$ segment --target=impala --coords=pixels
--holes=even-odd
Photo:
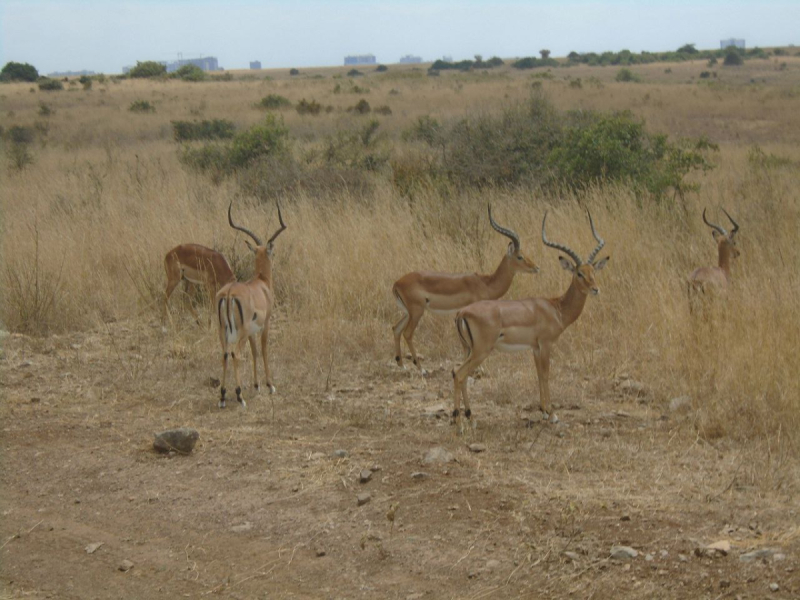
[[[276,388],[272,385],[268,361],[268,342],[269,322],[274,303],[271,259],[274,251],[274,241],[286,228],[278,204],[278,212],[280,227],[265,244],[251,231],[234,223],[231,215],[232,201],[228,211],[228,219],[231,227],[250,236],[255,243],[255,247],[245,240],[255,257],[255,276],[247,282],[230,282],[220,289],[216,295],[216,304],[219,323],[219,334],[223,357],[222,361],[223,369],[219,407],[224,408],[226,404],[226,387],[228,360],[229,355],[232,360],[236,382],[236,398],[243,408],[247,405],[242,395],[239,361],[245,340],[249,340],[252,353],[254,389],[259,390],[255,336],[260,334],[260,342],[267,387],[272,394]]]
[[[507,292],[511,285],[515,274],[519,272],[538,273],[539,267],[520,251],[520,238],[513,230],[502,227],[495,222],[489,205],[488,212],[491,225],[497,232],[511,239],[506,252],[495,271],[491,275],[474,274],[454,274],[424,271],[408,273],[395,282],[392,290],[398,305],[404,314],[393,327],[395,346],[395,360],[400,367],[404,367],[401,349],[401,334],[405,337],[414,364],[421,369],[412,339],[415,330],[426,309],[437,314],[450,314],[472,303],[482,300],[499,298]]]
[[[220,288],[227,283],[235,280],[234,273],[224,256],[216,251],[198,244],[182,244],[170,250],[166,255],[164,261],[167,278],[167,283],[163,303],[162,322],[166,319],[169,299],[177,285],[182,281],[189,286],[193,284],[203,285],[212,300]],[[199,317],[194,307],[190,302],[190,309],[195,318],[199,323]]]
[[[456,324],[459,336],[468,353],[466,360],[459,368],[453,371],[454,385],[454,421],[459,421],[460,403],[463,398],[465,410],[464,414],[469,420],[471,413],[466,387],[466,379],[495,349],[508,352],[532,349],[539,382],[540,407],[544,417],[548,418],[550,410],[549,371],[551,348],[560,335],[581,316],[588,294],[596,295],[600,292],[595,281],[595,273],[604,268],[610,257],[595,262],[595,258],[606,243],[597,235],[590,213],[589,220],[594,237],[598,244],[584,262],[570,247],[548,241],[545,231],[547,212],[542,223],[542,240],[546,246],[565,252],[572,260],[559,256],[561,266],[572,273],[571,283],[565,294],[556,298],[530,298],[518,300],[490,300],[474,303],[459,311],[456,318]]]
[[[731,268],[731,261],[739,256],[740,252],[736,246],[736,241],[735,237],[740,227],[723,207],[722,210],[734,226],[730,233],[720,226],[709,222],[706,217],[706,210],[703,211],[703,220],[712,230],[712,234],[718,246],[718,267],[703,267],[695,269],[688,277],[688,292],[690,300],[699,292],[704,292],[709,286],[723,289],[727,288],[730,282]]]

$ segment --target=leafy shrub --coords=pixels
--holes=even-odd
[[[739,66],[743,64],[744,60],[742,56],[738,50],[733,47],[727,48],[723,62],[723,66]]]
[[[221,74],[212,74],[210,78],[214,81],[221,81],[226,82],[233,81],[234,77],[232,73],[228,72],[225,72]]]
[[[151,113],[156,111],[155,105],[151,104],[149,101],[143,100],[136,100],[131,103],[128,110],[132,112],[143,113]]]
[[[235,168],[244,166],[248,163],[261,157],[279,155],[285,153],[288,148],[288,129],[284,126],[283,121],[277,118],[270,112],[263,123],[252,127],[235,135],[230,150],[230,164]]]
[[[686,44],[678,49],[677,51],[678,53],[691,54],[697,54],[698,50],[696,49],[695,44],[691,43],[693,44]]]
[[[20,63],[11,61],[5,64],[0,72],[0,82],[6,82],[21,81],[34,82],[39,78],[39,74],[36,68],[27,63]]]
[[[375,70],[377,72],[384,72],[388,71],[388,67],[385,65],[381,64],[377,66]]]
[[[363,73],[354,68],[347,72],[347,76],[350,77],[356,77],[363,76]]]
[[[719,63],[717,57],[713,56],[708,59],[707,66],[711,67]]]
[[[137,61],[136,65],[128,72],[128,76],[132,78],[150,78],[166,76],[167,71],[165,65],[155,61],[145,61],[143,62]]]
[[[407,141],[412,140],[419,140],[424,142],[431,146],[438,146],[444,143],[444,131],[441,123],[436,119],[429,115],[419,116],[414,126],[403,132],[403,139]]]
[[[51,106],[43,102],[39,102],[39,107],[38,114],[45,117],[53,115],[55,111]]]
[[[294,68],[291,68],[289,72],[290,76],[296,76],[300,74],[300,72],[298,69]]]
[[[298,113],[302,115],[317,115],[322,111],[322,106],[316,100],[306,101],[304,97],[297,104],[295,108]]]
[[[755,168],[767,169],[771,169],[783,167],[792,167],[797,164],[789,158],[776,155],[771,153],[769,154],[765,153],[760,146],[756,145],[750,149],[748,156],[748,160],[751,166]]]
[[[352,107],[348,108],[348,112],[355,112],[362,115],[367,114],[371,112],[371,108],[369,104],[366,100],[362,98],[357,104]]]
[[[555,67],[559,66],[557,61],[555,59],[547,58],[526,57],[513,62],[511,66],[518,69],[531,69],[541,67]]]
[[[580,78],[571,81],[570,82],[569,86],[572,88],[578,89],[582,89],[582,82]]]
[[[633,73],[630,69],[624,68],[618,71],[616,75],[615,80],[619,82],[640,82],[641,78],[637,74]]]
[[[216,183],[222,180],[231,171],[230,154],[230,149],[226,146],[215,144],[209,144],[198,148],[194,148],[187,146],[184,147],[180,159],[185,165],[205,173]]]
[[[276,110],[291,107],[292,103],[289,99],[277,94],[270,94],[261,99],[257,106],[260,108],[270,110]]]
[[[20,126],[15,125],[10,127],[6,133],[6,138],[14,144],[29,144],[33,142],[35,138],[35,132],[32,127]]]
[[[82,75],[79,79],[79,81],[83,87],[84,90],[91,90],[93,83],[93,81],[91,77],[86,75]]]
[[[179,121],[172,121],[174,139],[179,142],[207,139],[209,140],[220,139],[228,139],[233,137],[235,130],[235,126],[233,122],[222,119],[215,119],[211,120],[204,120],[199,122]]]
[[[203,81],[206,79],[206,73],[199,66],[192,64],[187,64],[182,66],[170,75],[171,78],[177,78],[186,81],[190,81],[194,82]]]
[[[390,107],[387,105],[382,105],[382,106],[375,107],[374,112],[381,115],[386,116],[392,115],[392,111]]]
[[[699,76],[702,79],[706,79],[711,77],[711,73],[708,71],[702,71]]]
[[[38,86],[40,90],[45,91],[56,91],[64,89],[63,83],[57,79],[45,78],[40,78],[38,81]]]

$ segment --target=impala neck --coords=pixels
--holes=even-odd
[[[723,241],[719,245],[718,249],[719,255],[719,267],[725,274],[728,279],[730,278],[731,258],[731,246]]]
[[[511,265],[511,258],[506,253],[493,274],[486,276],[482,276],[486,284],[490,291],[490,299],[496,299],[502,297],[509,289],[513,281],[514,275]]]
[[[584,308],[587,299],[587,295],[580,290],[577,284],[577,276],[573,275],[571,284],[566,293],[556,300],[561,316],[563,328],[565,329],[579,318]]]
[[[255,278],[263,281],[271,290],[272,286],[272,274],[271,261],[265,253],[260,253],[256,255],[255,266]]]

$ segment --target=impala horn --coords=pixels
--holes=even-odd
[[[587,208],[587,213],[589,218],[590,224],[592,231],[594,237],[598,243],[597,247],[593,250],[587,259],[587,264],[593,264],[593,260],[604,246],[606,242],[601,238],[600,238],[596,231],[590,211]]]
[[[276,231],[268,241],[268,245],[272,244],[279,234],[283,232],[287,227],[284,222],[282,216],[279,203],[277,204],[278,212],[279,219],[281,227]]]
[[[241,226],[234,224],[231,213],[232,209],[232,200],[229,205],[228,216],[229,223],[231,227],[244,233],[248,235],[255,241],[258,246],[263,246],[263,244],[259,237],[249,230]]]
[[[704,223],[722,235],[727,236],[728,234],[726,230],[718,225],[714,224],[710,222],[706,219],[706,209],[704,209],[703,214],[703,219]],[[734,221],[734,225],[736,225],[735,223]],[[738,225],[737,228],[738,230]]]
[[[492,216],[491,206],[488,204],[488,212],[491,225],[497,232],[511,239],[514,246],[514,251],[519,253],[520,247],[520,241],[519,237],[513,230],[505,228],[497,224],[494,220]]]
[[[545,245],[552,248],[563,251],[570,256],[573,260],[576,266],[581,266],[582,262],[578,255],[572,250],[567,246],[551,242],[547,240],[545,230],[547,214],[548,214],[546,210],[543,220],[542,229],[542,240]]]

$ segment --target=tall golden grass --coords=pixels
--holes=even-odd
[[[390,292],[393,281],[409,270],[492,271],[507,243],[489,228],[485,208],[490,202],[498,221],[519,231],[524,247],[543,269],[540,275],[516,279],[508,297],[561,295],[569,283],[553,252],[540,244],[543,211],[550,210],[549,236],[584,255],[594,246],[584,209],[590,208],[612,261],[599,277],[600,297],[590,300],[582,317],[559,341],[553,367],[605,380],[623,373],[645,382],[659,402],[680,395],[692,396],[698,430],[705,436],[756,437],[793,434],[800,422],[800,384],[796,355],[800,342],[800,193],[800,123],[796,107],[800,62],[789,58],[790,66],[773,85],[724,82],[725,88],[689,83],[689,69],[702,70],[704,65],[678,65],[683,76],[639,85],[612,83],[613,73],[603,68],[559,71],[543,85],[559,106],[607,109],[629,108],[647,120],[650,129],[676,135],[705,133],[722,144],[717,169],[699,178],[700,191],[687,197],[685,208],[642,203],[625,187],[598,188],[577,196],[535,197],[523,190],[475,191],[447,197],[423,190],[409,203],[387,180],[378,179],[370,201],[344,193],[318,198],[301,192],[281,200],[289,229],[277,243],[274,271],[283,333],[271,353],[279,362],[309,365],[312,370],[333,360],[391,360],[391,325],[398,317]],[[163,257],[169,247],[191,241],[219,248],[240,265],[249,261],[246,249],[226,223],[226,205],[235,198],[238,221],[263,234],[276,228],[275,206],[240,196],[233,180],[216,185],[181,166],[169,123],[170,119],[231,118],[242,128],[264,117],[253,105],[267,93],[280,93],[295,101],[305,97],[338,108],[326,116],[302,117],[289,110],[284,116],[299,153],[313,150],[325,136],[359,119],[344,111],[361,96],[332,93],[336,81],[327,74],[322,78],[203,83],[126,81],[53,94],[29,91],[29,85],[15,84],[0,87],[4,127],[46,122],[46,143],[33,147],[34,163],[20,172],[5,163],[0,171],[2,218],[2,324],[7,329],[40,335],[98,327],[113,320],[156,320],[164,284]],[[398,153],[406,151],[400,133],[424,113],[443,119],[478,110],[493,110],[527,97],[532,77],[506,70],[490,75],[455,75],[429,79],[411,69],[358,80],[371,104],[392,106],[393,115],[382,119],[382,129]],[[696,266],[716,264],[716,247],[700,216],[705,206],[723,226],[722,205],[741,223],[741,257],[733,267],[733,287],[699,318],[689,314],[685,277]],[[457,359],[460,352],[450,320],[426,316],[418,332],[419,347],[428,361]],[[748,158],[754,143],[788,160],[785,166],[756,166]],[[525,368],[520,396],[534,397],[535,377],[529,363],[514,362],[513,369]],[[155,103],[156,114],[136,115],[126,109],[137,98]],[[216,364],[216,341],[211,333],[202,355]],[[568,86],[567,79],[596,77],[600,85]],[[50,117],[38,116],[42,101],[55,111]],[[496,367],[508,375],[508,363],[498,357]]]

